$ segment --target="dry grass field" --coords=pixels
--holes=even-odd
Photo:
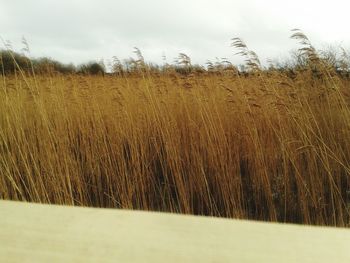
[[[319,62],[317,72],[311,67],[295,72],[292,77],[286,72],[274,70],[264,71],[254,70],[246,76],[232,71],[180,74],[169,72],[158,74],[145,70],[133,75],[119,76],[63,75],[55,74],[37,75],[21,73],[0,76],[0,198],[4,199],[85,206],[125,208],[223,217],[337,226],[348,226],[350,222],[350,80]],[[308,50],[310,59],[312,61],[312,50]],[[254,55],[249,62],[254,64]]]

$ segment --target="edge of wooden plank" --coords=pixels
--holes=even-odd
[[[17,202],[13,201],[0,201],[0,262],[103,262],[206,262],[341,262],[350,262],[350,230],[326,227],[314,227],[308,226],[225,219],[140,211],[59,206]]]

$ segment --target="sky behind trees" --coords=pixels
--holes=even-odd
[[[205,0],[178,1],[158,0],[139,1],[133,0],[102,0],[98,1],[86,0],[0,0],[0,37],[5,40],[10,40],[15,51],[19,51],[23,47],[21,40],[24,35],[29,44],[32,57],[48,56],[66,63],[72,62],[76,64],[91,60],[110,59],[114,56],[121,58],[134,57],[133,47],[139,47],[147,61],[161,63],[164,55],[171,64],[180,52],[188,54],[194,63],[204,64],[208,59],[213,60],[224,57],[235,63],[240,63],[240,58],[234,55],[235,51],[230,45],[232,37],[241,37],[251,49],[257,53],[264,63],[268,59],[285,58],[289,51],[298,47],[296,41],[289,38],[293,28],[301,28],[316,47],[323,48],[329,45],[342,46],[348,50],[350,46],[350,36],[348,28],[348,1],[306,1],[296,0],[292,1],[224,0],[209,1]]]

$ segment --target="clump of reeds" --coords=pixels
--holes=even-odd
[[[239,72],[191,75],[147,74],[143,70],[139,76],[35,76],[2,76],[0,83],[0,198],[62,204],[153,210],[192,214],[323,225],[348,226],[350,198],[350,143],[349,80],[336,74],[319,59],[315,50],[300,50],[309,56],[307,67],[293,72],[292,78],[289,71],[263,71],[255,53],[251,53],[243,42],[235,39],[235,46],[241,48],[251,69],[259,73],[243,75]],[[137,49],[138,64],[145,68],[143,56]],[[303,38],[302,34],[293,37]]]

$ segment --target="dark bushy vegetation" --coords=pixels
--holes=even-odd
[[[0,72],[5,75],[13,74],[20,70],[25,73],[46,74],[52,73],[71,74],[85,74],[98,75],[96,74],[104,75],[106,71],[105,67],[102,62],[91,62],[81,65],[77,67],[72,64],[65,64],[55,60],[51,58],[46,57],[34,59],[35,58],[30,58],[22,54],[8,50],[0,50]]]
[[[104,75],[106,71],[105,66],[100,62],[101,63],[95,62],[88,62],[90,63],[80,65],[78,68],[78,72],[80,73],[94,75]]]
[[[76,67],[72,64],[64,64],[53,59],[44,57],[44,58],[33,59],[26,56],[12,51],[4,50],[0,50],[0,70],[4,75],[13,74],[20,69],[20,70],[26,73],[32,73],[33,71],[37,74],[58,73],[66,74],[70,73],[71,74],[76,72]]]
[[[18,67],[25,71],[30,71],[31,67],[31,60],[25,56],[18,53],[7,51],[2,50],[1,52],[0,50],[0,68],[1,72],[5,74],[14,73],[18,68]]]

